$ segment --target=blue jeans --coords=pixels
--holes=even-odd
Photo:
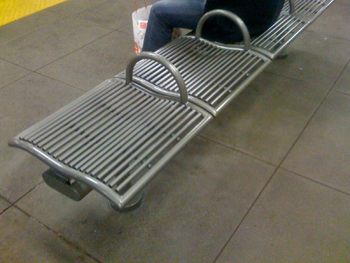
[[[155,51],[171,41],[173,28],[180,28],[195,29],[204,12],[205,0],[164,0],[154,4],[151,9],[149,20],[143,46],[143,51]]]

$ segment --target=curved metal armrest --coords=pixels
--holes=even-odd
[[[231,12],[224,10],[218,9],[205,13],[202,17],[198,23],[196,30],[196,36],[197,38],[201,37],[202,29],[202,28],[204,24],[210,17],[217,16],[223,16],[228,18],[232,20],[240,29],[242,33],[244,41],[244,49],[249,51],[250,47],[250,35],[248,30],[245,24],[241,18],[240,18],[235,14]]]
[[[165,58],[162,56],[158,54],[147,52],[142,52],[133,58],[128,64],[126,70],[126,84],[128,84],[132,82],[133,74],[133,69],[137,62],[143,59],[150,59],[155,61],[159,63],[169,70],[169,71],[173,76],[179,88],[180,94],[180,99],[181,103],[187,103],[188,99],[188,95],[185,83],[179,72],[175,66]],[[175,97],[178,97],[178,93],[169,91],[166,93],[170,94]]]

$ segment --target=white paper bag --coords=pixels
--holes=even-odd
[[[134,12],[132,14],[133,27],[134,41],[135,50],[136,54],[140,53],[142,51],[144,39],[147,27],[149,15],[151,9],[151,5],[149,5],[149,6],[141,8]]]

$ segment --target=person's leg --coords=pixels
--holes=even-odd
[[[204,8],[205,0],[165,0],[156,3],[152,6],[147,28],[143,47],[143,51],[155,51],[171,41],[172,31],[174,27],[177,27],[191,29],[195,29],[199,20],[203,14]]]

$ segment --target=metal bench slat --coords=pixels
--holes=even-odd
[[[182,59],[188,54],[188,50],[192,51],[193,50],[198,46],[204,44],[193,40],[194,41],[188,41],[184,40],[182,45],[176,46],[178,45],[170,46],[173,47],[168,49],[167,48],[168,52],[161,52],[157,53],[165,57],[169,60],[171,60],[173,64]],[[153,61],[151,62],[148,61],[144,64],[139,65],[144,68],[143,69],[143,70],[139,72],[134,70],[134,74],[140,77],[145,79],[150,78],[157,76],[161,77],[165,74],[171,74],[166,71],[162,71],[163,67],[157,63]]]
[[[169,139],[168,140],[164,142],[165,138],[165,136],[163,136],[162,144],[161,145],[156,152],[152,154],[152,157],[147,158],[147,163],[145,162],[137,168],[134,172],[129,175],[127,179],[122,182],[119,186],[117,186],[118,180],[118,179],[122,179],[120,174],[119,178],[115,178],[110,184],[111,187],[116,187],[116,191],[121,191],[125,189],[125,188],[130,182],[132,180],[137,176],[139,172],[147,166],[149,169],[152,165],[151,162],[156,158],[154,157],[159,156],[162,151],[172,143],[173,143],[177,140],[179,140],[179,136],[187,129],[196,121],[197,121],[200,116],[198,114],[191,119],[186,121],[187,122],[182,121],[183,127],[175,134]],[[142,155],[144,156],[150,152],[150,151],[154,150],[156,146],[154,145],[145,153]],[[125,171],[124,174],[125,174],[136,167],[132,166]]]
[[[198,91],[200,91],[203,84],[204,85],[208,85],[208,81],[216,82],[218,78],[219,79],[220,78],[219,73],[223,71],[224,69],[230,67],[231,63],[235,63],[235,59],[239,56],[239,53],[233,54],[228,53],[230,52],[225,52],[220,54],[222,54],[222,59],[219,60],[214,58],[214,61],[210,61],[210,66],[205,65],[202,67],[194,71],[195,75],[191,75],[187,74],[185,78],[188,83],[190,87],[190,92],[195,95],[193,96],[199,96]],[[214,75],[212,78],[209,74],[211,71]]]
[[[46,135],[47,132],[50,128],[52,123],[54,123],[61,119],[65,120],[67,118],[68,110],[72,113],[75,111],[79,110],[80,107],[88,101],[93,100],[98,92],[102,96],[104,92],[108,92],[110,89],[114,88],[115,84],[113,84],[111,80],[107,80],[102,83],[93,89],[93,91],[86,93],[80,97],[75,101],[69,104],[57,111],[48,118],[46,118],[39,122],[35,125],[20,134],[26,137],[31,138],[32,141],[44,134]]]
[[[35,144],[41,143],[44,139],[44,141],[58,130],[60,130],[60,127],[64,126],[68,127],[67,124],[77,120],[82,114],[88,114],[92,113],[92,108],[96,105],[102,100],[110,95],[111,89],[109,92],[104,94],[99,94],[92,100],[87,100],[84,104],[74,106],[72,109],[61,114],[55,121],[50,124],[43,127],[42,129],[38,130],[38,134],[33,134],[33,137],[29,136],[28,135],[28,139],[32,141]],[[110,88],[114,87],[111,84]]]
[[[122,97],[109,97],[107,101],[97,107],[93,108],[81,114],[71,122],[69,126],[66,125],[65,129],[60,128],[59,133],[53,134],[38,145],[38,146],[42,147],[50,153],[54,155],[55,150],[62,147],[65,143],[71,139],[71,136],[77,136],[78,134],[82,135],[87,129],[89,125],[94,125],[96,128],[96,123],[107,115],[109,115],[113,110],[117,109],[117,112],[122,111],[126,107],[136,100],[141,98],[141,94],[134,94],[130,93],[124,93]]]
[[[175,110],[172,106],[165,111],[158,117],[153,120],[142,127],[144,129],[140,129],[128,134],[128,136],[124,139],[120,141],[113,141],[109,151],[105,155],[100,157],[87,167],[85,166],[79,169],[83,169],[87,172],[97,176],[97,173],[99,178],[103,177],[108,172],[106,167],[112,162],[115,163],[119,160],[120,156],[124,157],[127,155],[132,154],[133,150],[138,148],[142,146],[144,142],[149,142],[149,140],[153,140],[152,136],[157,132],[156,126],[162,125],[166,122],[168,118],[178,118],[184,116],[184,113],[179,110]]]
[[[136,131],[143,126],[147,119],[153,120],[156,116],[156,112],[162,112],[164,109],[163,104],[158,105],[154,104],[159,101],[155,101],[151,105],[152,108],[150,110],[145,104],[145,111],[139,111],[136,117],[134,116],[128,120],[124,119],[118,120],[115,121],[112,126],[102,131],[95,137],[89,142],[82,147],[75,153],[64,160],[62,160],[69,165],[76,168],[82,169],[81,167],[88,162],[92,162],[92,158],[97,158],[107,152],[108,152],[112,145],[110,142],[116,140],[121,140],[130,133]]]
[[[61,161],[61,157],[63,154],[67,155],[67,151],[76,151],[80,147],[79,142],[88,140],[92,135],[95,130],[102,129],[106,129],[110,125],[109,122],[113,122],[113,118],[119,118],[118,113],[114,114],[103,114],[99,115],[94,119],[85,123],[80,124],[78,129],[83,131],[80,133],[73,133],[69,136],[68,134],[60,140],[60,143],[56,143],[55,146],[49,149],[51,153],[55,158],[59,158]],[[87,128],[86,125],[90,125]]]
[[[133,122],[132,125],[127,126],[122,130],[121,130],[116,133],[111,133],[112,137],[107,140],[96,149],[94,151],[96,155],[90,154],[90,157],[77,164],[74,164],[74,166],[83,171],[90,172],[86,169],[93,169],[101,163],[104,159],[108,158],[110,153],[113,153],[113,149],[119,149],[132,141],[136,140],[144,135],[153,128],[150,124],[155,124],[160,118],[164,117],[168,114],[174,109],[172,104],[166,105],[163,104],[154,106],[154,111],[150,112],[153,115],[145,116],[145,121],[141,120],[140,122]]]
[[[219,62],[217,58],[219,57],[223,58],[228,57],[232,57],[231,52],[227,50],[213,49],[207,52],[207,49],[210,48],[209,44],[207,48],[203,48],[203,52],[207,53],[199,55],[198,56],[194,55],[191,59],[199,61],[195,63],[188,64],[189,60],[182,64],[178,63],[175,63],[176,67],[181,71],[182,75],[188,86],[188,89],[190,92],[193,87],[192,83],[189,80],[189,78],[197,78],[198,80],[198,75],[201,74],[200,80],[203,78],[203,73],[198,73],[205,70],[209,71],[209,65],[211,69],[215,68]],[[161,79],[156,82],[156,84],[167,89],[171,90],[175,90],[174,84],[175,84],[174,80],[169,78],[167,74],[168,81]],[[206,75],[209,73],[205,73]]]
[[[201,45],[197,45],[193,46],[190,49],[178,51],[183,54],[181,57],[177,57],[173,59],[170,57],[164,56],[169,60],[170,60],[176,68],[182,72],[182,77],[184,78],[186,73],[185,71],[186,67],[193,69],[195,65],[200,68],[200,60],[208,59],[212,50],[211,50],[210,46],[206,46],[202,42]],[[152,82],[159,86],[163,87],[167,85],[169,81],[174,81],[168,72],[162,70],[162,68],[158,68],[158,70],[151,75],[147,75],[139,76],[145,79],[152,79]],[[197,49],[202,49],[201,51],[202,53],[208,51],[205,56],[206,57],[194,54]],[[195,63],[192,62],[195,61]]]
[[[126,173],[118,175],[121,170],[121,168],[128,164],[135,158],[142,160],[146,157],[148,153],[157,148],[161,147],[167,144],[165,142],[170,140],[173,136],[174,131],[186,123],[191,124],[191,121],[195,121],[194,112],[189,112],[189,114],[185,114],[188,112],[182,112],[182,114],[175,117],[176,118],[170,117],[163,121],[164,127],[153,133],[151,135],[148,139],[143,141],[139,140],[138,144],[134,144],[132,147],[128,148],[128,154],[129,156],[125,159],[121,158],[117,153],[118,158],[115,162],[121,162],[117,169],[112,165],[103,168],[103,173],[99,173],[99,178],[102,177],[105,182],[109,182],[115,176],[115,184],[122,179]],[[107,169],[110,171],[107,177],[105,177]],[[148,163],[150,159],[154,159],[152,158],[147,158]],[[131,164],[130,169],[134,168]],[[113,187],[112,183],[109,184]]]
[[[149,98],[146,100],[142,100],[135,108],[123,115],[111,120],[111,121],[108,125],[99,127],[90,133],[89,140],[87,141],[82,140],[80,143],[76,144],[75,148],[68,149],[63,153],[59,154],[57,157],[63,162],[72,166],[74,166],[72,160],[78,161],[78,156],[83,159],[88,153],[88,151],[92,151],[108,140],[115,132],[119,131],[123,134],[125,129],[131,129],[134,123],[141,123],[143,118],[145,118],[153,113],[149,108],[156,103],[156,100]],[[140,116],[136,115],[135,112],[140,112]]]

